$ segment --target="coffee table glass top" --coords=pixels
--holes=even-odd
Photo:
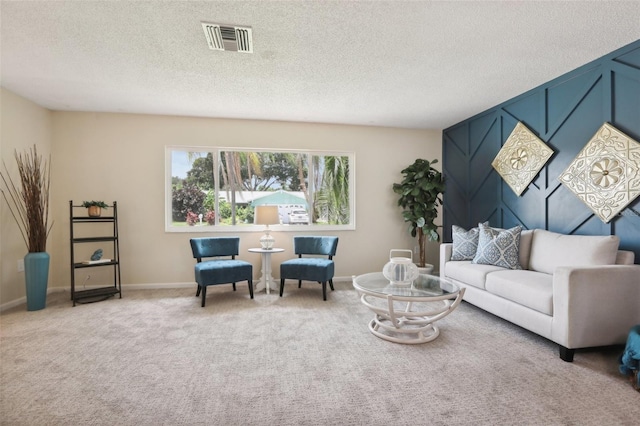
[[[380,272],[362,274],[353,278],[353,283],[354,287],[365,291],[387,295],[409,297],[435,297],[458,292],[459,288],[448,280],[432,275],[421,275],[411,284],[393,284]]]

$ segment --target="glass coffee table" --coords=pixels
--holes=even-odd
[[[422,275],[411,284],[392,284],[381,272],[365,274],[353,277],[353,286],[361,296],[361,302],[376,314],[369,324],[369,329],[375,336],[391,342],[407,344],[417,344],[429,342],[437,338],[440,332],[435,322],[450,314],[461,302],[465,291],[447,280],[434,275]]]

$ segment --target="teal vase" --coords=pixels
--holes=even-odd
[[[27,308],[28,311],[34,311],[44,309],[46,305],[47,290],[49,269],[50,257],[48,253],[44,252],[29,253],[24,257],[25,277],[26,288]]]

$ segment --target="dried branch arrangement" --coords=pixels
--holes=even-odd
[[[3,160],[4,173],[0,172],[0,176],[6,189],[0,189],[12,215],[16,221],[29,252],[45,252],[47,239],[53,224],[48,222],[49,212],[50,167],[37,152],[35,144],[25,155],[14,152],[20,177],[19,185],[15,183],[9,175],[7,167]]]

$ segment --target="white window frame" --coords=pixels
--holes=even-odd
[[[173,151],[212,153],[214,161],[214,169],[218,170],[219,155],[220,151],[291,153],[322,156],[345,156],[349,158],[349,223],[340,225],[311,223],[307,225],[290,225],[286,224],[270,225],[270,229],[275,232],[289,232],[312,231],[316,232],[354,230],[356,229],[356,195],[355,191],[356,161],[355,151],[333,151],[311,150],[253,148],[245,147],[223,147],[168,145],[165,149],[165,232],[172,233],[219,233],[258,232],[264,230],[264,225],[247,224],[237,225],[180,226],[174,226],[172,218],[172,186],[173,166],[172,155]],[[219,189],[219,179],[214,179],[216,195]],[[218,197],[216,196],[216,213],[218,210]],[[311,175],[307,178],[311,182]]]

